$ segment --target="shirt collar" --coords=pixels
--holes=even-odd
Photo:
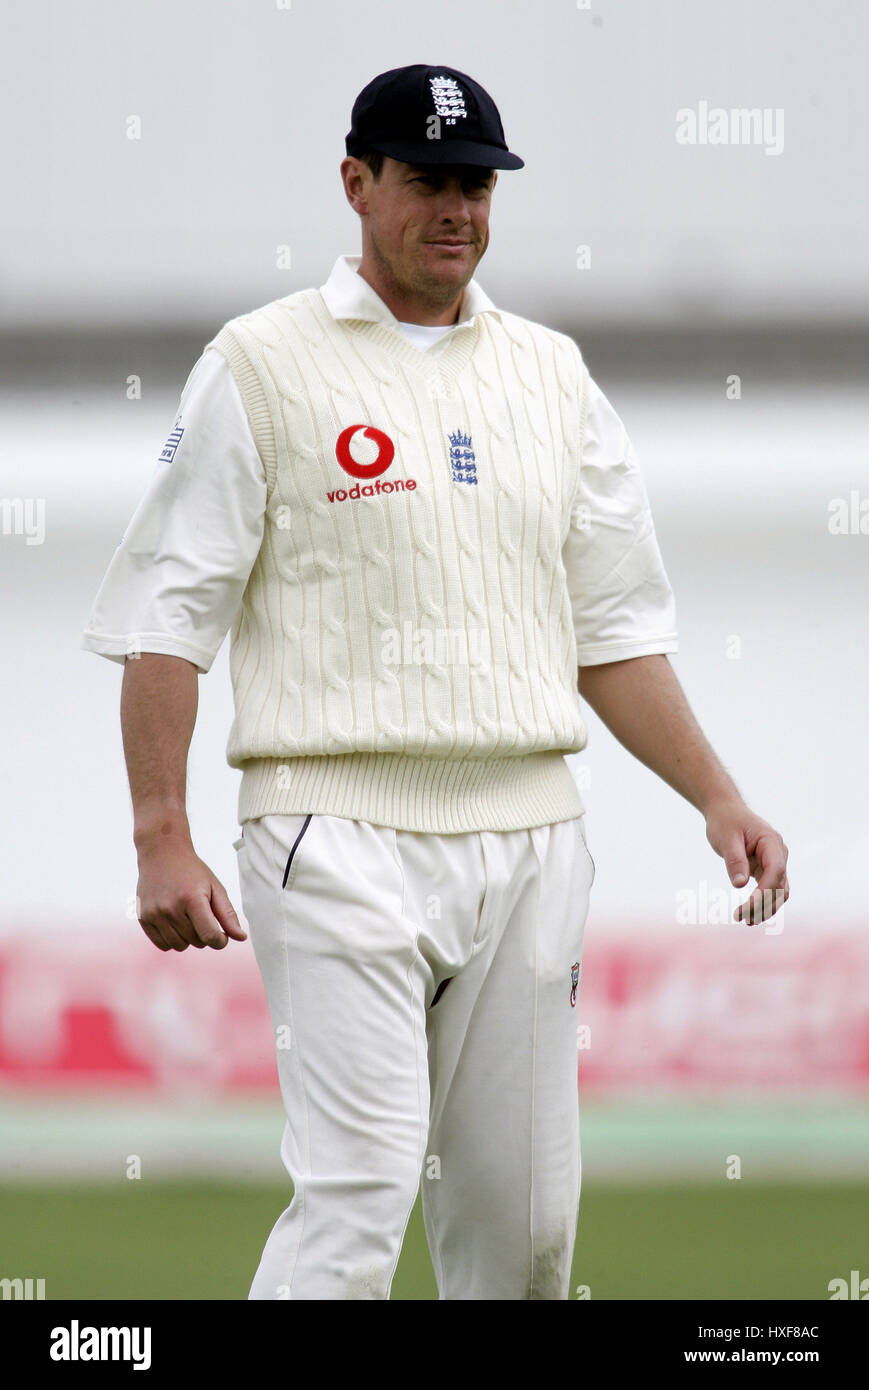
[[[343,255],[337,259],[327,282],[319,288],[333,319],[358,319],[382,323],[394,327],[398,321],[379,295],[358,272],[361,255]],[[476,314],[484,312],[500,313],[476,280],[472,279],[464,289],[457,323],[469,323]]]

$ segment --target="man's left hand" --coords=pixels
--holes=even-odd
[[[716,802],[706,816],[706,835],[711,846],[724,860],[732,883],[737,887],[746,886],[750,874],[758,883],[751,897],[734,909],[734,920],[755,924],[772,917],[790,897],[787,870],[788,850],[781,836],[771,825],[755,814],[744,803]]]

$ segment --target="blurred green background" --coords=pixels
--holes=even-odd
[[[869,1250],[865,1238],[865,1215],[869,1207],[869,1185],[718,1184],[595,1187],[583,1197],[570,1295],[586,1284],[593,1300],[771,1299],[828,1300],[828,1281],[858,1268],[869,1273]],[[244,1300],[268,1231],[285,1203],[286,1187],[218,1184],[120,1182],[107,1186],[3,1189],[0,1202],[4,1270],[22,1277],[45,1277],[47,1299],[91,1299]],[[390,1296],[396,1300],[435,1300],[437,1295],[417,1201]],[[863,1213],[863,1235],[854,1227],[857,1212]]]
[[[586,1103],[583,1114],[583,1187],[570,1297],[587,1285],[592,1300],[828,1300],[830,1281],[856,1269],[869,1278],[869,1113],[851,1097],[833,1100],[751,1098],[702,1103]],[[108,1105],[95,1099],[46,1107],[30,1098],[0,1101],[0,1277],[44,1278],[46,1299],[245,1300],[268,1232],[291,1196],[277,1156],[282,1120],[276,1104],[161,1107],[149,1102]],[[433,1300],[437,1297],[418,1200],[390,1295],[396,1300]],[[126,1177],[128,1154],[142,1155],[142,1177]],[[738,1155],[741,1176],[728,1177]]]

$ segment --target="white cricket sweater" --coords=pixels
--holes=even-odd
[[[568,336],[503,311],[477,314],[423,353],[386,320],[333,319],[319,289],[296,292],[228,322],[209,344],[225,356],[238,386],[267,479],[264,537],[231,630],[230,664],[235,710],[226,759],[243,772],[238,819],[312,811],[441,834],[522,828],[575,817],[585,809],[563,754],[582,750],[588,738],[579,703],[574,623],[562,555],[576,499],[590,379],[578,348]]]

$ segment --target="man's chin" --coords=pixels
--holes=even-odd
[[[433,287],[439,284],[457,293],[464,289],[472,278],[479,260],[475,252],[455,255],[439,255],[436,248],[432,248],[432,253],[423,255],[421,270],[421,279]]]

